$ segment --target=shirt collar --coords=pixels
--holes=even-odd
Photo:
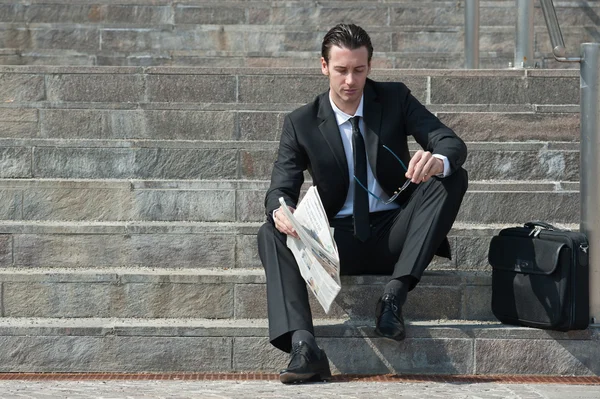
[[[364,92],[361,99],[357,109],[354,115],[349,115],[342,111],[336,106],[331,97],[331,93],[330,91],[329,99],[333,110],[335,115],[338,126],[340,126],[345,123],[351,118],[355,116],[363,117],[363,108]]]

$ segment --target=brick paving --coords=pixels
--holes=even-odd
[[[596,399],[600,397],[600,382],[598,377],[448,376],[338,376],[332,382],[298,385],[284,385],[275,380],[277,376],[273,374],[82,374],[75,373],[55,374],[8,374],[0,374],[0,399],[25,398],[70,398],[75,399],[108,398],[217,398],[221,399],[276,398],[311,399],[315,398],[372,399],[398,398],[443,399],[473,398],[486,399]]]
[[[165,380],[82,380],[78,381],[42,380],[8,380],[0,382],[0,399],[31,398],[65,398],[78,399],[101,398],[133,398],[137,399],[156,398],[217,398],[221,399],[276,398],[312,399],[317,398],[367,399],[406,398],[433,399],[475,398],[482,399],[565,399],[596,399],[600,397],[600,385],[529,384],[511,384],[487,382],[477,383],[401,382],[367,382],[359,381],[322,383],[290,386],[284,385],[276,381],[206,380],[187,381]]]
[[[394,382],[398,383],[417,382],[455,383],[470,383],[535,384],[588,385],[600,385],[600,376],[571,376],[509,375],[380,375],[363,375],[343,374],[333,376],[332,382]],[[99,380],[103,381],[122,380],[161,380],[186,381],[279,381],[279,374],[271,373],[110,373],[0,373],[0,381],[9,380],[34,381],[62,381],[67,380],[80,381]]]

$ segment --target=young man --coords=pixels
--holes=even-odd
[[[320,195],[337,243],[342,275],[383,274],[391,276],[375,308],[376,335],[400,341],[406,337],[402,309],[408,292],[414,288],[435,254],[450,258],[450,249],[446,237],[456,217],[467,186],[467,174],[461,167],[466,157],[466,147],[463,141],[416,100],[404,84],[375,82],[367,78],[370,71],[373,48],[368,34],[357,25],[339,24],[330,30],[323,39],[321,65],[322,73],[329,78],[329,90],[321,94],[312,102],[290,113],[285,119],[277,157],[265,201],[267,221],[259,230],[258,239],[259,254],[266,272],[270,340],[274,346],[291,354],[290,364],[279,376],[284,383],[329,379],[330,371],[326,354],[316,343],[306,287],[292,253],[286,246],[286,235],[298,236],[280,210],[279,198],[283,197],[292,212],[297,204],[305,170],[309,171]],[[407,136],[413,136],[423,149],[409,155]]]

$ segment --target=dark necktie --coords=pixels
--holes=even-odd
[[[356,238],[364,242],[370,237],[369,214],[369,201],[367,191],[363,188],[355,181],[354,188],[354,202],[353,206],[354,226],[354,234]],[[352,117],[350,121],[352,128],[354,167],[354,175],[366,189],[368,188],[367,173],[367,162],[365,144],[359,128],[359,117]]]

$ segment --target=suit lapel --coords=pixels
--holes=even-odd
[[[382,107],[377,98],[375,93],[368,80],[364,89],[364,100],[363,107],[364,119],[366,130],[364,133],[367,154],[369,163],[374,176],[377,176],[376,168],[379,145],[379,135],[382,119]]]
[[[348,165],[337,121],[329,100],[329,91],[320,96],[320,103],[318,113],[318,117],[320,121],[319,128],[330,148],[346,182],[349,182],[348,169]]]

